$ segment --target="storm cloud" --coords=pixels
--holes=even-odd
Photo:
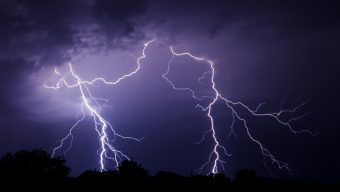
[[[257,134],[278,149],[280,157],[293,163],[294,168],[298,166],[297,176],[309,179],[339,179],[338,129],[340,83],[338,79],[340,55],[340,10],[338,1],[249,1],[185,0],[161,1],[143,0],[0,0],[0,155],[20,149],[43,148],[49,151],[73,123],[78,109],[76,92],[63,90],[59,93],[48,92],[42,88],[42,84],[51,82],[54,66],[64,70],[67,62],[73,62],[80,77],[91,78],[100,74],[112,80],[135,68],[135,59],[140,53],[143,43],[154,38],[158,40],[146,51],[147,57],[139,74],[114,88],[94,87],[95,93],[112,99],[105,109],[105,116],[122,131],[134,135],[147,135],[146,140],[137,146],[133,144],[122,144],[135,158],[153,172],[161,169],[170,170],[185,174],[199,167],[209,154],[209,142],[204,146],[192,145],[193,141],[199,139],[208,125],[204,115],[194,107],[194,103],[186,93],[173,91],[161,77],[171,56],[169,50],[171,44],[177,51],[190,51],[196,55],[211,59],[215,64],[217,86],[223,95],[233,100],[245,102],[253,107],[266,100],[268,104],[264,109],[276,110],[282,101],[287,109],[307,100],[308,106],[303,109],[312,112],[296,124],[298,128],[321,132],[317,137],[296,136],[287,134],[281,137],[281,129],[275,129],[274,123],[253,123],[254,130],[260,130]],[[244,139],[226,141],[235,155],[229,159],[226,173],[230,175],[240,168],[254,168],[262,175],[266,174],[256,148]],[[75,174],[96,167],[96,141],[91,132],[81,130],[72,153],[67,158]],[[188,73],[193,74],[202,69],[195,63],[185,71],[180,68],[171,76],[180,83],[189,82]],[[228,113],[217,122],[223,132],[232,119]],[[276,144],[270,136],[280,136],[280,142]],[[240,138],[246,134],[241,128],[238,133]],[[77,162],[78,157],[85,159],[81,164]],[[83,145],[88,146],[88,151],[81,150]],[[86,121],[82,126],[86,127],[92,122]],[[255,163],[248,162],[255,155]]]

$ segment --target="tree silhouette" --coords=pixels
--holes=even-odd
[[[124,188],[124,190],[146,189],[157,190],[168,190],[199,189],[206,189],[215,190],[226,189],[235,190],[240,189],[244,190],[250,187],[254,191],[269,191],[298,189],[303,190],[317,190],[328,191],[332,188],[339,188],[339,183],[333,183],[327,184],[315,182],[304,182],[293,179],[288,179],[282,180],[257,176],[255,170],[245,169],[237,172],[233,181],[223,174],[199,175],[182,176],[175,173],[160,171],[154,176],[150,176],[147,170],[139,164],[131,160],[126,160],[121,163],[117,170],[100,172],[96,171],[87,171],[75,178],[67,177],[70,170],[65,165],[65,160],[59,157],[51,159],[49,154],[42,150],[33,150],[31,151],[23,150],[14,154],[8,153],[0,159],[0,191],[7,191],[5,189],[28,191],[35,191],[51,189],[59,191],[86,191],[90,189],[96,189],[97,191],[106,190],[108,186],[118,188]]]
[[[0,159],[0,174],[1,178],[5,177],[8,179],[14,178],[17,179],[30,179],[39,178],[46,179],[65,178],[69,173],[70,169],[65,166],[66,161],[62,158],[58,157],[52,159],[49,154],[42,150],[34,150],[30,151],[22,150],[14,154],[8,153]]]
[[[235,183],[242,184],[253,184],[257,183],[259,178],[257,176],[255,171],[250,169],[242,169],[244,170],[239,170],[235,175]]]
[[[149,177],[148,172],[141,164],[139,164],[132,160],[123,160],[125,161],[121,162],[120,166],[118,167],[118,171],[119,175],[126,177],[126,176],[130,177],[141,178],[145,178]]]

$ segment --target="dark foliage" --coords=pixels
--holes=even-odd
[[[21,178],[25,179],[30,178],[38,178],[36,179],[43,178],[47,179],[50,178],[65,178],[69,173],[70,169],[64,165],[66,161],[62,158],[58,157],[54,158],[50,158],[49,154],[42,150],[38,150],[26,151],[22,150],[14,154],[9,153],[4,156],[0,159],[0,174],[1,176]]]
[[[14,154],[7,154],[0,159],[0,173],[2,186],[5,190],[10,186],[12,190],[19,189],[45,190],[48,189],[83,191],[94,189],[96,190],[117,189],[133,190],[137,189],[140,190],[144,189],[164,191],[171,190],[191,189],[204,190],[208,189],[213,190],[227,190],[250,189],[258,191],[307,190],[328,190],[339,189],[339,183],[330,183],[326,184],[319,182],[302,182],[294,179],[288,180],[269,179],[257,176],[255,171],[249,169],[241,170],[237,172],[233,181],[222,174],[218,174],[206,176],[199,175],[181,176],[175,173],[160,171],[154,176],[150,176],[147,170],[137,163],[133,161],[123,161],[117,170],[101,172],[95,171],[86,171],[77,178],[71,178],[67,176],[70,170],[65,165],[65,160],[62,158],[50,158],[49,154],[41,150],[35,150],[31,151],[20,151]]]
[[[125,162],[124,160],[118,168],[118,172],[120,176],[127,177],[134,177],[140,179],[144,179],[149,177],[148,172],[142,165],[138,164],[135,162],[131,160],[132,161],[128,161],[126,160]]]

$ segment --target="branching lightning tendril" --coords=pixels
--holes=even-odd
[[[138,141],[142,140],[137,138],[124,136],[116,132],[112,125],[102,116],[101,111],[101,106],[99,102],[100,100],[104,100],[106,99],[98,98],[94,97],[91,93],[89,86],[91,86],[98,82],[100,82],[106,85],[115,85],[119,83],[123,80],[136,74],[140,70],[141,66],[140,61],[146,57],[145,51],[149,44],[156,40],[154,39],[144,44],[144,47],[142,51],[142,55],[137,59],[137,68],[133,71],[127,74],[126,74],[114,81],[108,81],[101,77],[94,78],[93,80],[89,81],[82,80],[74,71],[73,67],[71,63],[69,65],[69,72],[63,76],[56,68],[54,72],[59,77],[60,77],[59,81],[53,86],[45,85],[46,88],[58,90],[63,86],[67,88],[78,88],[81,96],[81,118],[78,118],[75,124],[71,128],[66,136],[60,141],[59,145],[54,148],[52,153],[52,157],[54,156],[57,150],[61,149],[67,140],[69,140],[69,145],[64,152],[64,154],[69,150],[72,145],[73,140],[73,136],[72,131],[78,126],[80,122],[84,120],[86,116],[86,110],[93,119],[95,129],[99,137],[100,143],[99,155],[100,161],[100,170],[105,171],[105,159],[113,160],[117,168],[120,161],[124,159],[130,159],[127,155],[118,149],[114,146],[115,138],[125,139]],[[109,131],[113,132],[113,139],[111,139]],[[71,77],[73,82],[69,82],[67,78]]]
[[[199,104],[195,105],[204,112],[209,120],[210,124],[210,128],[204,132],[201,140],[197,144],[201,143],[210,135],[213,141],[213,147],[207,161],[197,170],[201,172],[209,165],[213,165],[209,173],[217,174],[220,168],[224,169],[225,160],[223,160],[225,156],[232,156],[221,143],[216,133],[215,120],[212,110],[218,101],[222,101],[231,112],[232,120],[227,138],[233,137],[238,138],[235,129],[236,120],[242,123],[248,137],[253,143],[257,144],[262,155],[264,166],[271,172],[267,164],[268,160],[277,165],[281,169],[285,169],[291,174],[291,170],[286,162],[279,160],[259,139],[255,137],[251,130],[248,126],[246,118],[241,115],[236,108],[241,108],[254,117],[264,118],[265,117],[274,119],[279,125],[287,127],[291,133],[295,134],[306,133],[313,136],[317,134],[307,130],[295,130],[292,126],[293,121],[303,118],[307,113],[291,118],[287,120],[283,120],[282,115],[288,113],[294,113],[306,104],[305,102],[292,109],[282,109],[281,102],[279,111],[266,113],[259,112],[261,108],[266,102],[261,103],[254,109],[241,102],[235,102],[223,96],[216,85],[215,67],[213,61],[202,57],[198,57],[188,52],[177,53],[171,45],[170,49],[171,57],[168,62],[166,71],[162,74],[162,78],[167,81],[172,88],[177,91],[185,91],[189,92],[194,100],[201,101],[209,101],[206,105]],[[100,141],[99,157],[100,159],[100,171],[106,170],[105,165],[105,160],[113,160],[117,168],[120,161],[124,159],[130,159],[127,155],[114,146],[115,138],[126,139],[138,141],[142,140],[132,137],[126,137],[116,132],[111,125],[101,114],[101,106],[99,101],[105,99],[93,97],[88,86],[92,86],[99,82],[108,85],[116,85],[126,78],[133,76],[140,70],[141,65],[140,61],[146,57],[145,50],[155,39],[145,43],[141,55],[137,60],[137,68],[133,71],[120,77],[114,81],[108,81],[100,76],[89,81],[83,80],[75,73],[71,64],[69,64],[69,72],[63,75],[55,69],[55,74],[60,78],[54,86],[49,86],[45,85],[46,88],[53,89],[58,89],[64,86],[67,88],[78,88],[82,99],[81,110],[81,115],[76,117],[78,118],[67,134],[53,150],[52,155],[53,157],[57,150],[61,149],[68,140],[69,145],[64,152],[65,153],[69,150],[72,145],[73,137],[73,131],[86,116],[87,111],[93,119],[95,130],[97,131]],[[208,79],[213,96],[199,96],[191,87],[182,87],[176,86],[174,82],[169,79],[168,75],[171,69],[172,64],[177,57],[188,57],[197,62],[207,64],[209,69],[202,74],[198,79],[199,83],[204,84],[203,80]],[[76,83],[68,82],[66,77],[72,77]],[[114,140],[110,139],[109,131],[113,132]]]
[[[223,164],[226,162],[222,160],[222,155],[231,156],[232,154],[227,152],[226,148],[221,145],[216,135],[215,119],[212,113],[212,110],[214,106],[219,100],[225,103],[226,107],[230,109],[232,117],[232,122],[230,127],[230,131],[226,138],[233,136],[237,137],[235,130],[235,121],[238,120],[242,123],[250,140],[259,146],[259,148],[263,157],[263,161],[264,165],[271,174],[269,167],[267,165],[267,159],[269,159],[272,163],[277,165],[281,169],[286,169],[291,175],[292,173],[287,163],[279,160],[274,155],[259,139],[255,138],[248,127],[246,119],[242,117],[236,109],[237,106],[243,108],[253,116],[258,117],[267,117],[272,118],[279,124],[288,128],[293,134],[306,133],[313,136],[317,134],[307,130],[295,130],[292,126],[292,122],[300,119],[309,113],[306,113],[300,116],[294,117],[286,121],[281,119],[281,115],[285,113],[293,113],[305,105],[305,102],[292,109],[282,109],[281,104],[280,105],[280,110],[276,112],[266,113],[261,113],[257,111],[265,104],[265,102],[261,103],[253,110],[245,104],[241,102],[235,102],[222,96],[215,83],[215,71],[214,64],[211,60],[201,57],[195,56],[188,52],[179,53],[174,51],[173,47],[171,45],[170,49],[172,56],[168,63],[167,70],[161,76],[167,81],[174,90],[181,91],[187,91],[191,93],[193,99],[200,101],[204,99],[209,99],[208,106],[203,106],[197,103],[197,106],[205,112],[210,122],[210,128],[204,133],[202,139],[197,143],[202,143],[204,139],[206,139],[208,134],[210,134],[214,143],[213,148],[209,156],[208,161],[201,166],[198,171],[202,172],[204,168],[210,164],[212,164],[211,173],[215,174],[219,172],[219,167],[224,168]],[[198,80],[202,85],[202,80],[209,77],[209,82],[213,91],[214,96],[197,96],[194,90],[189,87],[177,87],[168,77],[173,61],[177,57],[188,57],[198,62],[202,62],[209,65],[209,70],[205,71]]]

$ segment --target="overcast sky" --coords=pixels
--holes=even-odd
[[[55,83],[54,68],[66,73],[68,62],[72,62],[76,73],[84,80],[100,76],[113,81],[136,68],[136,57],[141,56],[144,42],[157,38],[146,50],[141,69],[136,75],[123,81],[117,86],[99,85],[91,88],[93,95],[110,100],[103,104],[103,116],[122,134],[137,137],[146,137],[142,142],[119,141],[116,146],[153,173],[160,170],[171,171],[186,175],[195,170],[208,160],[213,145],[210,136],[200,145],[195,144],[209,127],[209,120],[204,112],[195,107],[197,103],[188,92],[175,91],[161,76],[166,70],[168,62],[171,58],[170,45],[178,52],[190,52],[197,56],[204,57],[214,62],[216,73],[216,86],[223,96],[234,101],[241,101],[254,109],[259,103],[268,102],[261,110],[268,112],[279,110],[280,104],[284,109],[293,108],[303,102],[308,103],[293,115],[310,114],[292,124],[296,130],[306,129],[319,133],[316,137],[307,134],[293,135],[288,129],[269,119],[257,119],[240,111],[249,122],[252,133],[282,161],[289,162],[295,176],[304,179],[321,179],[328,180],[339,179],[339,132],[340,83],[338,79],[340,55],[340,9],[338,1],[253,1],[181,0],[158,1],[128,0],[120,1],[98,0],[0,0],[0,155],[22,149],[42,148],[50,152],[67,133],[80,111],[80,96],[77,90],[66,89],[54,90],[45,89],[42,85]],[[226,163],[224,173],[230,177],[239,169],[250,168],[256,170],[259,175],[270,176],[263,165],[261,153],[258,146],[248,138],[241,122],[237,121],[235,127],[238,137],[227,138],[232,118],[231,112],[221,104],[217,104],[213,112],[216,118],[216,124],[219,140],[233,156],[222,158]],[[99,168],[97,152],[99,142],[90,117],[75,130],[73,147],[65,156],[74,176],[85,170]],[[177,85],[194,87],[202,94],[211,94],[211,87],[195,81],[207,67],[201,63],[187,58],[176,58],[169,76]],[[273,174],[278,177],[287,177],[287,172],[268,162]]]

